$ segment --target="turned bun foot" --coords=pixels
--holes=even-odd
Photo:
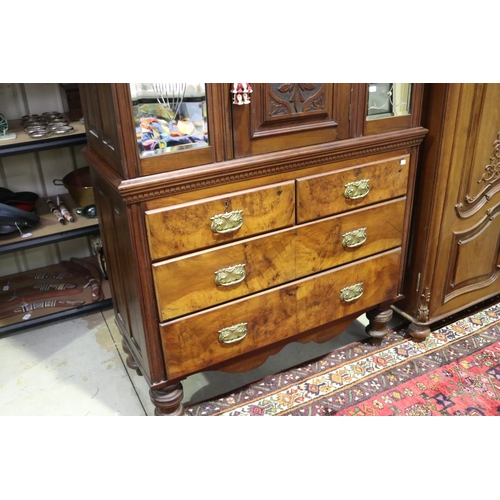
[[[411,323],[408,328],[408,331],[414,340],[418,342],[424,341],[428,336],[431,332],[431,331],[430,327],[413,323]]]
[[[182,384],[178,383],[177,385],[167,387],[160,390],[150,390],[150,397],[152,402],[155,406],[155,416],[179,416],[183,415],[184,409],[181,403],[183,398],[183,391]]]
[[[126,363],[129,368],[136,371],[136,373],[140,376],[142,376],[139,366],[135,360],[128,345],[124,339],[122,342],[122,347],[125,353],[127,354]]]
[[[385,335],[387,335],[388,331],[387,325],[392,318],[394,312],[390,309],[386,309],[382,310],[378,308],[366,312],[366,315],[370,323],[365,328],[366,333],[371,337],[373,341],[380,342]]]

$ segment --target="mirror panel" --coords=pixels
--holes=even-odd
[[[206,93],[205,83],[131,83],[130,88],[137,141],[139,152],[141,158],[157,155],[205,147],[209,146]]]
[[[411,114],[411,102],[412,84],[408,83],[369,83],[368,88],[367,111],[366,120],[375,120],[400,116],[406,116]]]

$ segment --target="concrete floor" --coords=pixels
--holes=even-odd
[[[121,346],[121,337],[115,324],[113,309],[105,310],[27,330],[0,338],[0,416],[153,416],[154,408],[149,398],[149,388],[146,381],[124,365],[126,357]],[[365,338],[366,317],[362,316],[341,335],[326,343],[290,344],[260,367],[249,372],[235,374],[207,372],[189,377],[183,382],[184,392],[184,404],[191,404],[206,400],[327,353],[337,348]]]

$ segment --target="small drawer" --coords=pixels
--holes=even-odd
[[[332,215],[404,195],[407,189],[410,155],[405,155],[396,158],[374,163],[362,165],[339,171],[302,178],[297,180],[297,214],[298,222],[305,222]]]
[[[205,199],[197,202],[148,211],[145,215],[149,247],[152,261],[214,246],[292,225],[295,219],[295,194],[294,180],[284,183],[232,193],[224,196]]]
[[[381,303],[395,299],[398,295],[400,290],[401,249],[397,248],[391,251],[331,270],[297,282],[297,322],[299,331],[305,331],[341,318],[346,317],[371,308]]]
[[[350,262],[400,246],[404,223],[405,199],[399,199],[333,217],[238,242],[153,264],[152,268],[160,321],[166,321],[220,304]]]
[[[297,277],[302,277],[335,267],[401,246],[404,227],[404,217],[406,206],[406,198],[400,198],[372,206],[298,226],[296,244],[296,257]]]
[[[374,307],[380,303],[396,298],[398,294],[401,250],[397,249],[350,264],[264,292],[160,325],[160,332],[168,376],[172,378],[184,376],[290,337],[315,327]]]

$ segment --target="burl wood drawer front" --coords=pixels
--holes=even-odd
[[[395,158],[370,164],[360,165],[355,167],[326,174],[322,174],[298,179],[297,184],[297,218],[299,222],[304,222],[346,211],[404,195],[407,189],[409,162],[409,154]]]
[[[257,292],[321,271],[377,253],[400,246],[404,219],[405,199],[400,199],[334,217],[265,235],[247,239],[242,242],[235,243],[153,264],[154,283],[161,321],[165,321]]]
[[[164,262],[153,264],[153,274],[160,317],[160,321],[164,321],[200,310],[260,291],[270,287],[291,281],[296,278],[295,263],[295,232],[291,230],[283,230],[272,234],[248,239],[240,243],[236,243]]]
[[[211,309],[202,313],[197,313],[183,319],[160,325],[160,331],[168,376],[171,378],[185,375],[275,342],[296,335],[296,285],[288,285],[244,299],[240,299],[231,303]]]
[[[310,277],[261,293],[160,325],[161,336],[167,371],[170,378],[183,376],[276,342],[320,325],[369,308],[397,296],[401,251],[398,249]]]
[[[297,293],[297,321],[299,331],[305,331],[315,327],[375,306],[382,302],[393,299],[399,295],[399,280],[401,260],[401,249],[395,249],[386,253],[347,265],[334,270],[325,272],[299,282]]]
[[[146,224],[150,251],[152,260],[174,256],[224,243],[292,225],[295,219],[295,197],[294,180],[284,183],[232,193],[224,196],[206,199],[191,203],[146,212]]]
[[[319,221],[298,226],[296,249],[297,277],[302,277],[379,253],[400,246],[402,242],[406,198],[398,199],[324,219]]]

